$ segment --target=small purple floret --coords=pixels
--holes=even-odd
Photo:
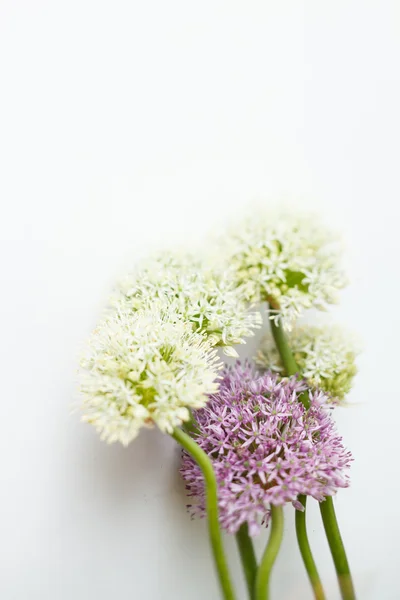
[[[344,447],[335,429],[328,397],[320,391],[309,391],[310,407],[307,412],[299,400],[299,394],[307,388],[303,382],[294,377],[282,380],[277,375],[269,373],[260,375],[250,365],[237,363],[234,368],[225,369],[218,393],[211,396],[206,408],[196,411],[194,418],[199,433],[194,437],[201,447],[212,459],[217,479],[221,526],[230,533],[236,533],[242,524],[248,522],[250,535],[257,535],[261,523],[268,523],[270,505],[282,505],[290,501],[299,510],[303,506],[296,500],[299,494],[309,495],[320,501],[335,494],[338,488],[349,487],[348,471],[352,456]],[[192,514],[205,515],[205,499],[203,478],[199,468],[188,454],[184,452],[181,470],[189,496],[197,499],[196,503],[189,507]]]

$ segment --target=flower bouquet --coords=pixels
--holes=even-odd
[[[235,535],[250,600],[264,600],[270,597],[269,582],[283,536],[284,506],[294,507],[298,545],[311,586],[310,597],[321,600],[326,597],[307,534],[306,511],[308,497],[318,501],[343,600],[354,600],[355,593],[332,499],[339,489],[349,486],[348,472],[352,458],[337,431],[334,420],[335,406],[344,403],[355,373],[356,346],[346,333],[329,324],[299,325],[299,319],[307,309],[323,310],[336,301],[338,292],[346,283],[340,264],[340,245],[335,235],[325,229],[315,216],[275,214],[262,215],[258,212],[213,242],[215,251],[199,257],[168,252],[145,261],[118,286],[101,321],[92,334],[81,363],[81,385],[83,419],[94,426],[104,440],[129,445],[144,427],[156,427],[173,438],[182,449],[181,473],[190,499],[189,512],[207,519],[211,548],[220,584],[221,597],[228,600],[237,598],[224,550],[222,530]],[[223,368],[220,351],[231,357],[237,357],[236,347],[263,325],[259,307],[267,308],[266,333],[255,359]],[[262,557],[256,557],[252,540],[266,526],[271,531]]]

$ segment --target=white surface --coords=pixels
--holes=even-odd
[[[361,600],[395,600],[400,597],[398,479],[400,397],[398,388],[399,276],[400,5],[398,1],[227,1],[179,2],[1,0],[0,7],[0,153],[2,213],[1,279],[2,285],[0,454],[1,458],[0,597],[5,600],[105,600],[109,598],[202,600],[218,598],[204,524],[188,520],[183,490],[176,472],[177,456],[173,443],[156,432],[143,435],[126,450],[101,444],[93,430],[68,413],[75,396],[75,372],[79,346],[95,322],[115,277],[155,243],[198,238],[256,196],[312,197],[327,218],[340,224],[347,236],[352,284],[335,316],[363,335],[365,348],[352,401],[359,405],[339,412],[339,426],[355,457],[351,489],[338,494],[337,511]],[[292,515],[288,509],[285,543],[273,576],[273,600],[304,600],[311,597],[294,539]],[[309,516],[313,547],[331,600],[338,598],[334,574],[315,505]],[[229,552],[237,570],[234,541],[228,540]]]

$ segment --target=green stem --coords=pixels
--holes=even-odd
[[[332,499],[331,497],[327,497],[325,501],[319,503],[321,513],[326,535],[333,559],[343,600],[355,600],[355,593],[346,554],[337,521]],[[301,372],[296,362],[288,344],[282,326],[271,320],[271,330],[285,369],[288,376]],[[299,398],[302,402],[306,409],[309,408],[309,397],[307,392],[303,392]],[[307,536],[306,531],[304,528],[304,535]],[[301,547],[300,552],[303,554]]]
[[[286,336],[281,325],[276,323],[274,319],[270,319],[271,330],[279,353],[287,376],[290,376],[301,373],[301,371],[288,344]],[[299,399],[307,410],[310,406],[309,395],[306,390],[299,395]]]
[[[325,597],[322,585],[311,550],[306,527],[306,496],[301,495],[297,498],[304,505],[304,511],[296,511],[296,531],[299,548],[316,600],[324,600]],[[302,372],[299,367],[288,344],[286,336],[281,325],[271,319],[271,330],[286,373],[289,376]],[[308,391],[304,391],[299,397],[306,409],[310,406]]]
[[[325,501],[319,503],[325,531],[335,567],[343,600],[355,600],[355,593],[348,562],[345,550],[338,525],[334,508],[332,497],[327,497]]]
[[[254,586],[255,580],[257,573],[257,562],[252,541],[249,535],[247,523],[243,523],[236,535],[236,538],[244,572],[250,600],[253,600]]]
[[[224,550],[219,522],[217,488],[217,483],[211,461],[207,455],[189,435],[179,428],[175,428],[171,436],[192,456],[200,468],[204,477],[206,494],[206,506],[208,521],[209,535],[215,563],[223,595],[224,600],[235,600],[235,595],[229,572]]]
[[[271,330],[287,376],[291,376],[296,374],[300,372],[300,369],[296,362],[292,352],[287,341],[287,339],[282,327],[282,326],[273,319],[270,319]]]
[[[322,585],[312,553],[308,539],[306,524],[306,511],[305,513],[307,496],[299,494],[298,499],[304,507],[304,511],[296,510],[295,518],[297,539],[300,551],[313,591],[315,600],[325,600],[325,594]]]
[[[281,506],[275,506],[271,505],[271,530],[269,540],[260,564],[257,575],[255,585],[255,591],[254,600],[269,600],[269,584],[270,574],[278,553],[283,537],[283,510]]]

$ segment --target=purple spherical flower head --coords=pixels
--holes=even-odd
[[[260,528],[260,522],[268,523],[270,505],[281,505],[291,501],[297,509],[304,509],[297,499],[299,494],[309,495],[320,501],[335,494],[338,488],[349,486],[347,470],[352,459],[337,433],[332,418],[327,396],[319,391],[309,392],[311,406],[307,411],[299,400],[299,394],[306,389],[306,385],[295,377],[280,379],[277,375],[269,373],[260,375],[250,365],[237,363],[234,367],[224,371],[218,394],[210,396],[208,405],[194,414],[194,424],[197,428],[195,439],[212,460],[217,479],[221,525],[230,533],[236,533],[242,524],[248,522],[250,535],[256,535]],[[181,470],[189,496],[197,499],[197,503],[189,507],[193,514],[205,514],[205,494],[203,478],[199,468],[188,454],[184,452]]]

